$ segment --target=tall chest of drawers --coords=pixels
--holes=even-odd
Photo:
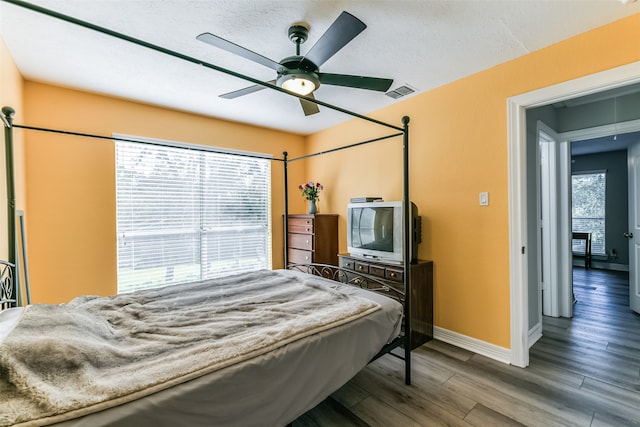
[[[288,228],[288,262],[293,264],[298,263],[319,263],[333,265],[338,265],[338,214],[296,214],[287,216]]]

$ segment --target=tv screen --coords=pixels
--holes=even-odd
[[[365,249],[388,252],[394,252],[394,207],[363,207],[351,209],[351,246],[355,248]]]
[[[351,255],[368,259],[375,259],[386,262],[402,263],[404,259],[403,228],[403,202],[399,201],[384,202],[380,201],[372,202],[355,202],[349,203],[347,213],[347,249]],[[411,263],[417,259],[417,251],[418,245],[421,241],[421,219],[418,213],[417,207],[414,203],[410,203],[409,214],[409,251],[408,256]]]

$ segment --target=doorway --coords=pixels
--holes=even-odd
[[[609,132],[608,127],[585,128],[577,131],[558,134],[539,121],[536,128],[538,133],[536,179],[538,186],[538,202],[537,265],[539,286],[542,315],[571,318],[574,299],[572,287],[572,265],[627,271],[629,263],[629,241],[625,236],[629,230],[628,212],[631,198],[635,193],[627,191],[629,175],[627,164],[627,148],[640,141],[640,131],[600,136]],[[531,110],[526,114],[540,115],[538,110],[548,108],[561,117],[569,113],[565,107],[549,106]],[[626,121],[624,126],[627,130],[640,129],[640,120]],[[540,315],[530,315],[530,327],[542,320]],[[540,337],[541,327],[536,336],[530,338],[530,346]],[[640,104],[640,92],[633,95],[636,105]],[[596,137],[583,140],[584,135]],[[591,120],[602,120],[599,115]],[[586,114],[580,114],[582,120]],[[567,119],[558,121],[566,123]]]
[[[511,364],[524,367],[529,363],[530,326],[539,311],[537,302],[538,282],[531,280],[536,264],[536,253],[531,247],[534,243],[536,230],[531,232],[527,218],[536,215],[530,212],[530,194],[527,187],[529,182],[527,172],[531,167],[527,168],[527,109],[633,84],[640,83],[640,61],[624,66],[513,97],[508,100],[509,148],[509,190],[510,246]]]

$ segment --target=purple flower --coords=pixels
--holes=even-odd
[[[298,188],[301,192],[303,196],[308,200],[318,200],[318,193],[324,188],[322,184],[318,182],[317,184],[312,181],[307,182],[307,183],[299,185]]]

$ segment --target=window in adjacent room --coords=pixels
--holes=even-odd
[[[578,172],[572,175],[572,232],[587,232],[591,233],[592,243],[592,254],[605,254],[605,223],[606,181],[606,171]],[[572,244],[573,251],[579,253],[584,253],[584,241],[574,240]]]
[[[257,154],[239,156],[205,147],[183,146],[116,141],[117,254],[118,258],[118,293],[170,284],[191,282],[230,274],[271,268],[270,173],[270,158]]]

